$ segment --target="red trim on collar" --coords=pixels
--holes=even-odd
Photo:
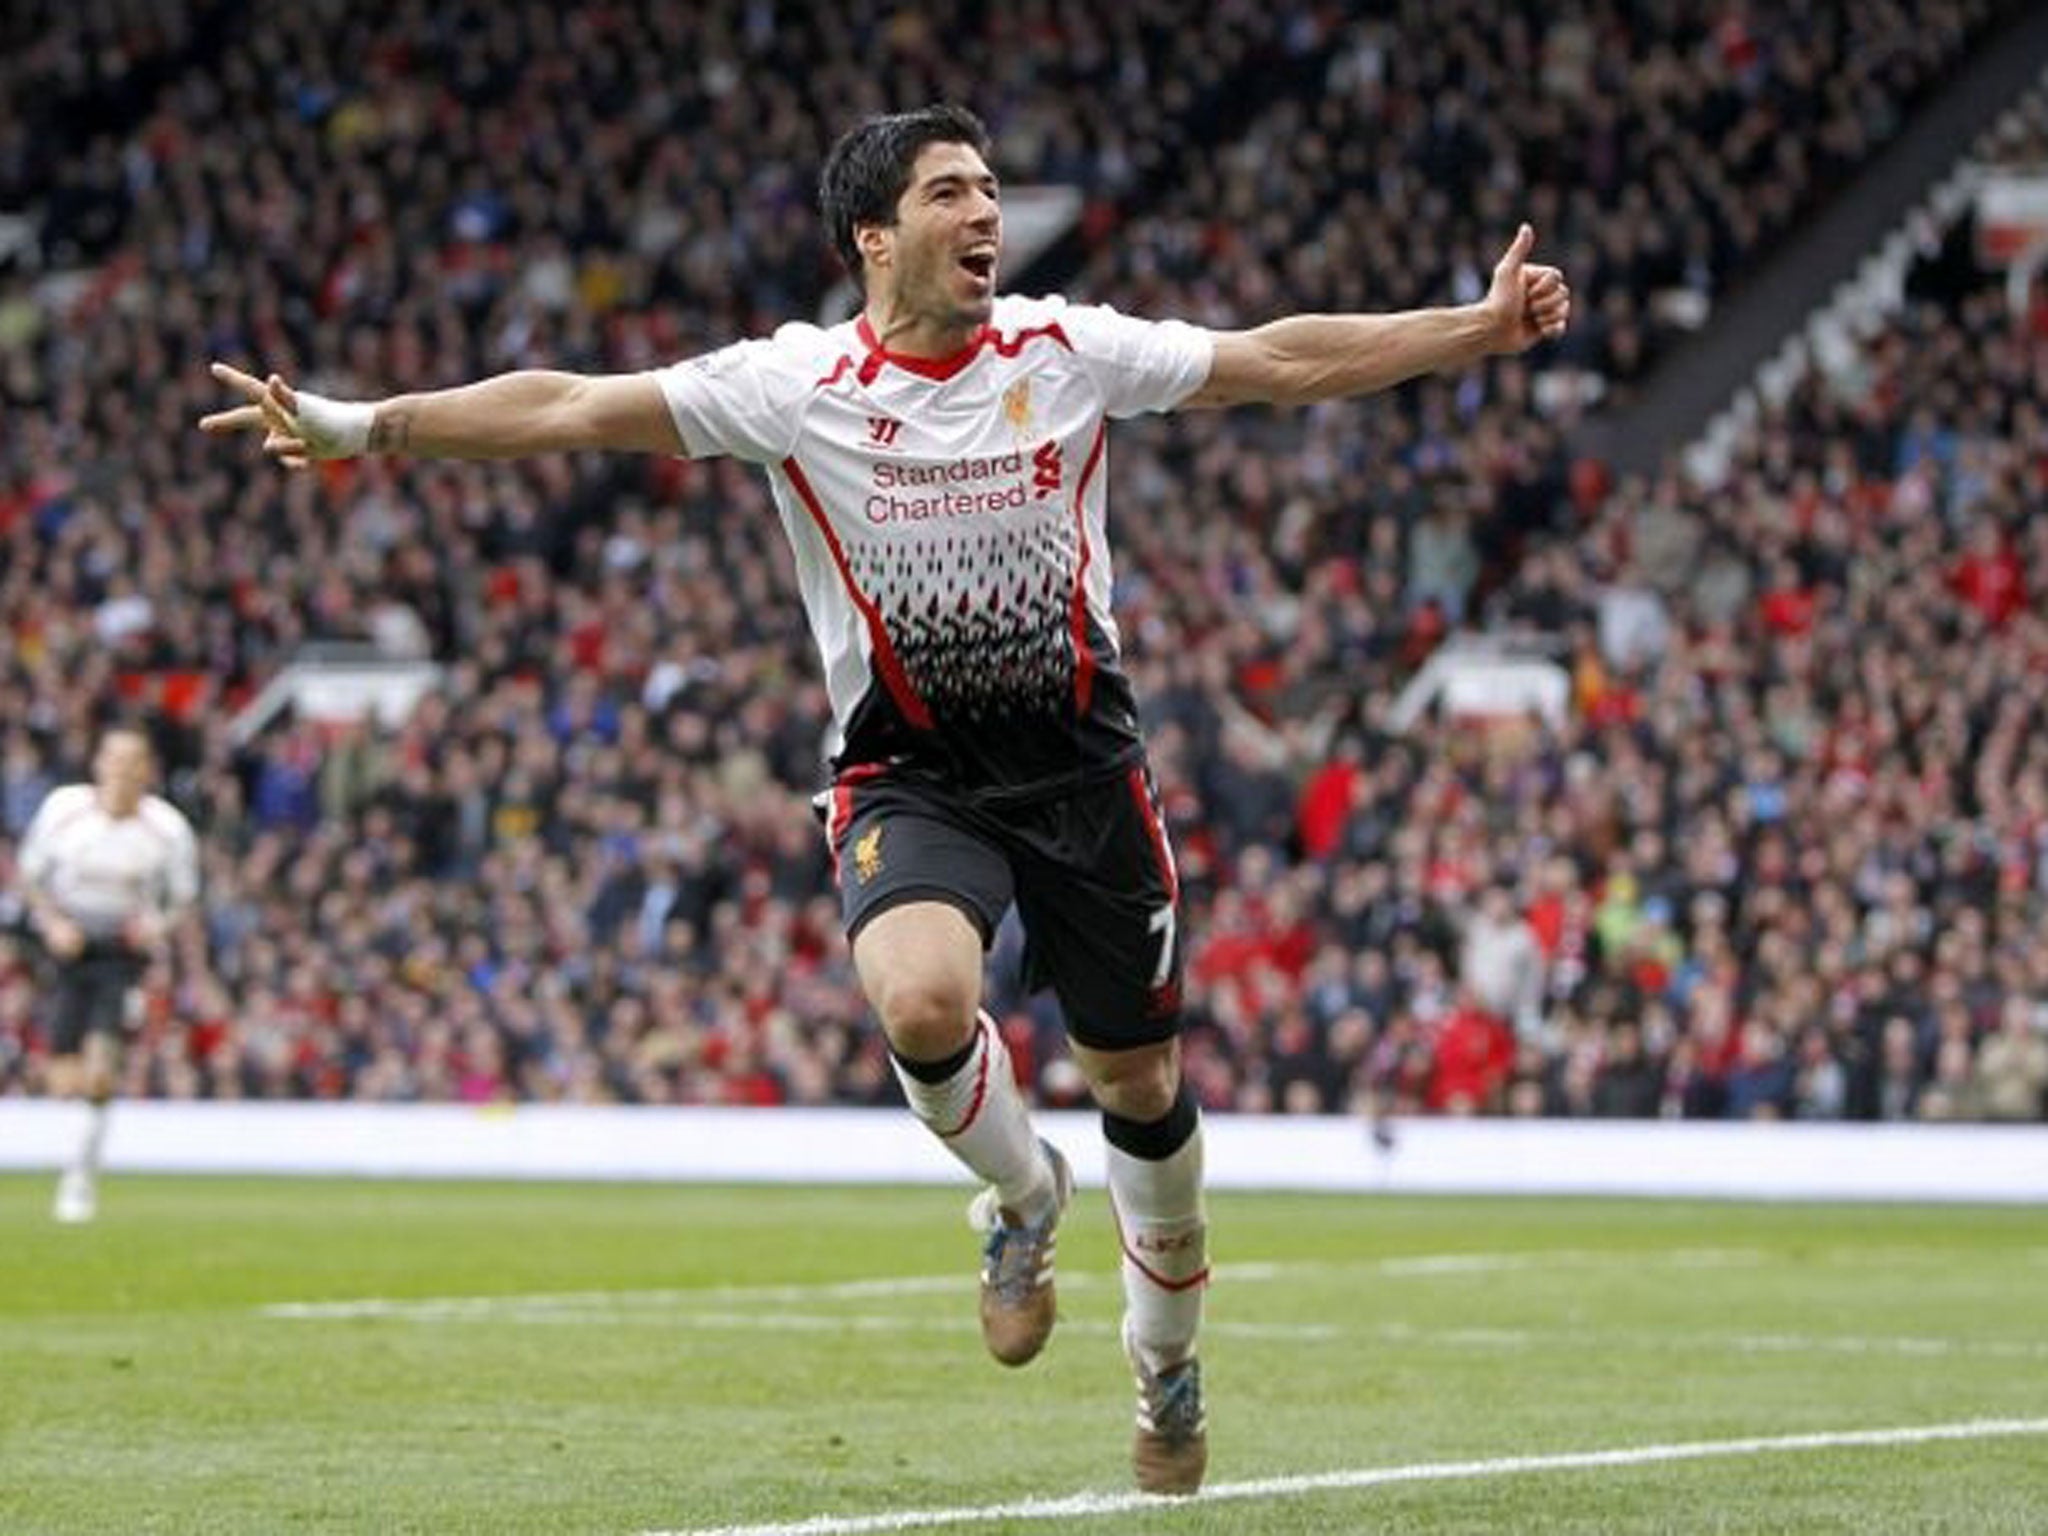
[[[1058,323],[1025,328],[1006,340],[990,325],[981,326],[963,347],[943,357],[931,358],[893,352],[883,347],[864,313],[857,319],[856,334],[868,353],[859,370],[861,384],[871,384],[886,363],[925,378],[941,381],[954,377],[990,345],[1002,356],[1014,357],[1029,340],[1045,336],[1071,352],[1073,345]]]
[[[883,346],[866,316],[862,313],[857,322],[857,335],[869,354],[861,370],[863,382],[870,382],[883,364],[890,364],[927,378],[942,380],[954,376],[976,356],[993,334],[986,325],[977,329],[964,346],[952,353],[936,358],[910,355],[894,352]]]

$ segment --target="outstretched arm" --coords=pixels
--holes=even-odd
[[[1247,331],[1217,333],[1210,378],[1181,408],[1223,407],[1249,403],[1302,404],[1372,393],[1421,374],[1466,365],[1488,355],[1519,352],[1563,332],[1570,319],[1570,292],[1559,269],[1526,263],[1535,235],[1525,223],[1495,267],[1487,297],[1471,305],[1366,315],[1304,315],[1282,319]]]
[[[210,369],[216,379],[243,394],[247,403],[202,418],[201,429],[218,435],[261,430],[264,450],[292,469],[316,460],[385,453],[468,459],[508,458],[559,450],[600,449],[675,454],[683,449],[659,383],[648,374],[586,375],[529,369],[450,389],[394,396],[379,402],[344,402],[295,389],[276,373],[261,380],[218,361]]]

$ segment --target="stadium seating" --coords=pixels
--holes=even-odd
[[[1814,379],[1756,425],[1723,483],[1604,479],[1571,449],[1578,414],[1625,391],[1822,192],[1885,140],[1998,14],[1986,3],[1837,7],[1800,26],[1716,5],[1602,6],[1542,27],[1535,6],[1412,5],[1341,27],[1315,5],[1081,7],[691,5],[302,7],[246,15],[190,1],[43,12],[0,38],[0,593],[0,876],[41,793],[80,771],[97,721],[115,707],[147,713],[207,848],[205,935],[155,972],[129,1090],[162,1096],[881,1103],[896,1091],[853,982],[809,805],[828,711],[764,486],[738,467],[576,458],[497,467],[355,463],[288,478],[191,430],[216,400],[205,358],[263,362],[344,396],[428,386],[522,365],[641,368],[816,310],[834,281],[808,185],[831,132],[861,111],[955,95],[990,118],[1004,176],[1075,183],[1088,199],[1064,285],[1131,310],[1238,326],[1293,308],[1382,308],[1471,297],[1515,218],[1529,216],[1573,279],[1585,321],[1565,347],[1360,406],[1131,424],[1110,455],[1119,612],[1186,881],[1191,1075],[1212,1107],[1306,1111],[2039,1118],[2048,1020],[2048,726],[2041,691],[2048,437],[2036,400],[2048,328],[1972,280],[1927,297],[1872,343],[1855,393]],[[1555,733],[1388,727],[1392,698],[1444,634],[1485,624],[1552,635],[1571,668],[1575,710]],[[288,721],[238,746],[227,722],[305,642],[398,640],[449,664],[448,686],[397,730],[325,733]],[[45,1039],[27,944],[0,939],[0,1092],[37,1090]],[[1017,994],[1017,934],[1000,935],[992,993],[1042,1097],[1071,1098],[1050,1001]],[[1618,604],[1654,620],[1613,645]]]

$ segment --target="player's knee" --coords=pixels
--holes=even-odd
[[[1098,1107],[1121,1118],[1147,1124],[1160,1120],[1172,1110],[1179,1091],[1180,1077],[1177,1053],[1166,1046],[1095,1058],[1090,1076],[1091,1091]]]
[[[1121,1118],[1148,1125],[1164,1118],[1172,1109],[1176,1100],[1177,1084],[1154,1076],[1097,1086],[1095,1096],[1098,1107]]]
[[[965,984],[961,979],[937,974],[924,974],[892,980],[877,990],[882,994],[874,999],[876,1010],[892,1046],[901,1054],[916,1060],[937,1060],[956,1052],[969,1041],[979,1000],[978,987]]]

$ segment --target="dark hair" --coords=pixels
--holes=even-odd
[[[842,135],[829,152],[820,176],[819,205],[829,238],[857,285],[865,290],[863,263],[855,238],[856,227],[865,224],[894,225],[898,204],[910,182],[913,164],[921,150],[930,143],[965,143],[985,156],[990,145],[986,128],[975,114],[959,105],[939,104],[912,111],[868,119]]]
[[[126,735],[139,739],[152,756],[156,756],[157,750],[154,735],[147,722],[124,713],[103,718],[99,723],[96,744],[104,744],[110,737]]]

